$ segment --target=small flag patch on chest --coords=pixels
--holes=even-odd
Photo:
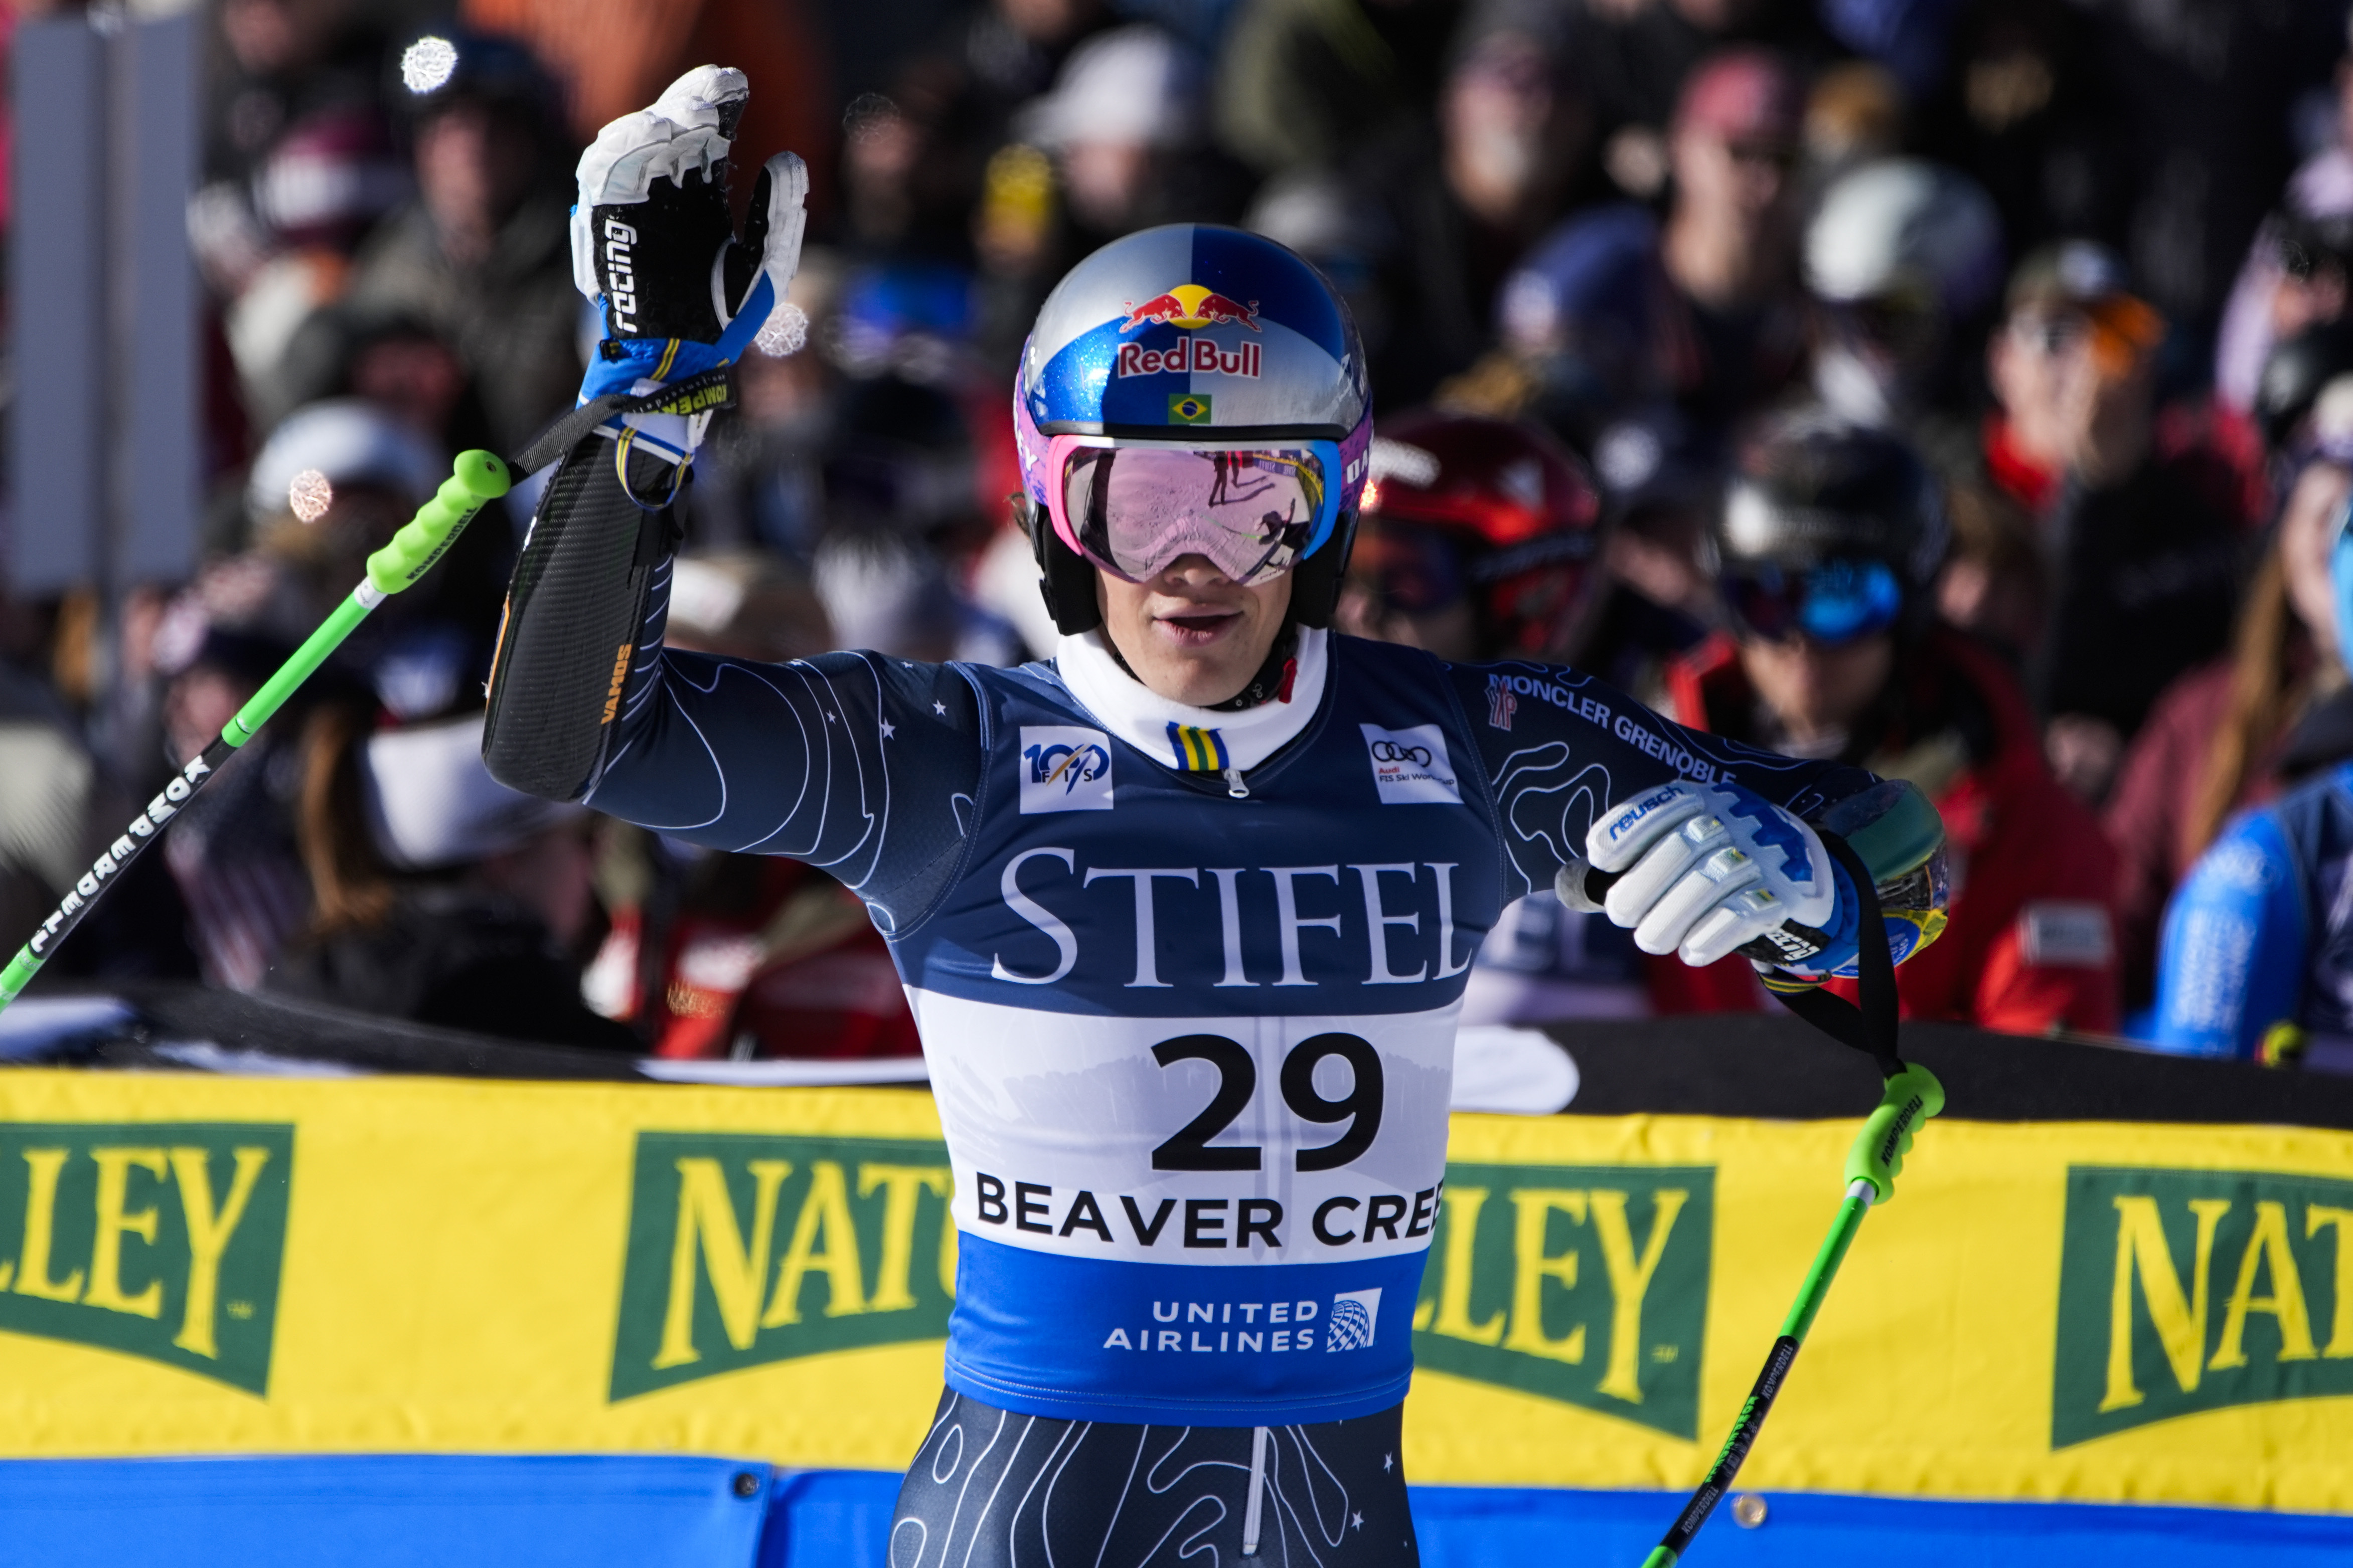
[[[1171,721],[1166,727],[1176,766],[1185,771],[1218,773],[1230,766],[1229,756],[1219,729],[1180,725]]]

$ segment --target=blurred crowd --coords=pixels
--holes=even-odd
[[[571,403],[600,328],[575,288],[565,231],[573,159],[598,126],[704,59],[744,68],[754,92],[739,150],[797,149],[814,168],[801,353],[753,356],[695,468],[668,628],[672,644],[771,660],[838,647],[1011,664],[1054,650],[1027,543],[1010,523],[1009,383],[1029,320],[1062,270],[1107,238],[1170,220],[1244,225],[1304,253],[1347,296],[1367,343],[1379,439],[1342,629],[1530,666],[1488,721],[1571,663],[1698,730],[1912,779],[1939,803],[1954,846],[1950,929],[1903,977],[1906,1011],[2010,1031],[2148,1034],[2168,898],[2232,816],[2353,755],[2353,702],[2337,644],[2331,537],[2353,478],[2353,67],[2342,0],[963,0],[871,82],[843,81],[824,12],[786,0],[216,0],[209,7],[203,176],[187,229],[206,287],[207,510],[194,580],[0,605],[1,927],[28,931],[104,839],[257,689],[468,447],[513,454]],[[503,791],[480,767],[480,702],[504,586],[533,497],[529,486],[478,522],[435,576],[375,615],[51,965],[70,979],[196,979],[543,1042],[704,1057],[896,1055],[916,1043],[886,952],[845,888],[796,862],[718,854]],[[1473,975],[1471,1017],[1538,1019],[1766,1006],[1744,962],[1690,973],[1645,959],[1613,928],[1540,895],[1508,910]]]

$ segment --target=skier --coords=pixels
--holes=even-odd
[[[1079,264],[1046,301],[1021,362],[1013,412],[1027,485],[1022,505],[1060,639],[1054,660],[1011,670],[844,652],[774,666],[663,649],[673,511],[713,373],[762,331],[796,260],[803,171],[785,153],[763,170],[742,241],[728,234],[728,140],[748,94],[742,73],[703,67],[603,132],[581,162],[575,258],[607,330],[537,514],[515,576],[490,698],[485,758],[501,781],[712,846],[819,864],[864,899],[909,990],[951,1156],[959,1255],[943,1401],[898,1502],[892,1562],[1130,1561],[1156,1547],[1365,1565],[1414,1561],[1398,1436],[1420,1267],[1439,1212],[1455,1014],[1472,954],[1504,901],[1547,886],[1591,909],[1589,869],[1617,875],[1605,904],[1646,950],[1704,963],[1739,950],[1799,988],[1854,962],[1863,900],[1818,826],[1846,836],[1880,892],[1899,957],[1943,885],[1940,826],[1922,796],[1853,768],[1782,758],[1682,730],[1577,671],[1530,664],[1470,665],[1329,634],[1371,436],[1362,350],[1342,303],[1296,255],[1242,231],[1179,225],[1127,236]],[[639,388],[670,411],[601,401]]]

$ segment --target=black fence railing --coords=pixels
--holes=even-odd
[[[142,985],[88,998],[90,1005],[5,1048],[13,1063],[122,1069],[362,1072],[554,1080],[648,1081],[675,1075],[628,1056],[522,1044],[302,1002],[185,985]],[[1933,1068],[1947,1089],[1948,1117],[1986,1121],[2080,1121],[2280,1125],[2353,1130],[2353,1077],[2162,1056],[2087,1039],[2010,1037],[1952,1025],[1905,1026],[1903,1051]],[[1570,1023],[1545,1029],[1577,1063],[1579,1085],[1566,1114],[1664,1113],[1799,1120],[1855,1117],[1873,1100],[1879,1079],[1874,1065],[1791,1016],[1759,1013]],[[876,1062],[868,1081],[906,1082],[908,1063]],[[858,1063],[826,1063],[825,1082],[858,1082]]]

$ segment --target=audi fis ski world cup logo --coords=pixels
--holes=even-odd
[[[285,1240],[294,1129],[286,1123],[0,1123],[0,1330],[90,1345],[157,1362],[260,1395],[268,1391]]]
[[[2198,1170],[2073,1167],[2068,1173],[2052,1391],[2052,1447],[2062,1447],[2196,1412],[2258,1403],[2353,1394],[2353,1182],[2300,1175]]]
[[[1073,810],[1110,810],[1113,806],[1112,764],[1107,738],[1103,731],[1075,726],[1022,726],[1019,731],[1018,811],[1023,815]]]
[[[943,1338],[954,1293],[957,1244],[948,1212],[953,1179],[944,1147],[936,1142],[644,1131],[638,1137],[609,1398],[614,1401],[749,1367],[823,1353]]]
[[[1385,804],[1461,804],[1461,797],[1441,729],[1436,725],[1421,725],[1394,731],[1363,723],[1359,727],[1367,745],[1377,797]]]
[[[1704,1167],[1577,1167],[1449,1163],[1437,1226],[1412,1321],[1419,1366],[1599,1411],[1680,1438],[1695,1439],[1712,1248],[1714,1170]]]

